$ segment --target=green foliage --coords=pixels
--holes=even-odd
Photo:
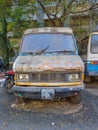
[[[19,5],[29,4],[28,3],[28,1],[30,0],[20,0],[18,1]]]
[[[12,3],[11,4],[11,0],[2,0],[4,1],[0,0],[0,52],[3,58],[4,62],[6,65],[7,67],[9,64],[9,53],[10,55],[9,49],[10,51],[10,45],[9,41],[7,37],[7,23],[6,19],[8,18],[10,12],[10,8]]]
[[[17,7],[19,6],[16,7],[12,9],[14,11],[11,12],[11,16],[12,20],[11,24],[13,28],[12,29],[15,37],[21,37],[21,23],[22,23],[21,19],[23,12],[23,8],[21,7]]]
[[[13,32],[14,36],[15,37],[20,38],[22,36],[23,32],[25,29],[30,27],[30,29],[32,24],[32,28],[36,24],[31,21],[29,23],[28,21],[21,18],[24,16],[26,16],[27,19],[29,13],[30,14],[34,14],[34,11],[35,9],[31,3],[34,3],[34,0],[19,0],[18,6],[13,6],[13,1],[11,0],[0,0],[0,53],[2,56],[5,64],[8,66],[10,57],[12,57],[14,54],[13,48],[14,44],[10,39],[10,42],[7,36],[8,31],[9,32]],[[14,43],[17,44],[17,42]]]
[[[13,41],[8,39],[7,34],[9,32],[13,32],[14,36],[14,38],[20,39],[25,29],[30,28],[39,27],[37,21],[35,21],[31,20],[30,15],[36,15],[38,10],[35,6],[37,0],[18,0],[18,4],[16,6],[15,4],[13,1],[14,0],[0,0],[0,55],[1,53],[7,65],[9,57],[13,56],[14,53],[12,48],[14,44],[19,44],[19,42],[17,42],[17,39],[14,43]],[[52,9],[48,8],[47,7],[46,9],[44,4],[42,9],[44,13],[46,13],[48,20],[44,21],[46,23],[43,25],[48,26],[64,26],[67,18],[69,14],[72,14],[72,17],[77,16],[77,14],[79,18],[74,19],[72,18],[70,21],[72,27],[76,26],[76,28],[74,28],[75,33],[78,38],[81,38],[81,35],[85,36],[89,31],[85,29],[82,29],[81,26],[89,25],[88,24],[87,18],[84,18],[82,17],[85,13],[83,14],[82,12],[78,14],[78,13],[75,14],[74,12],[78,12],[79,7],[80,9],[80,4],[76,1],[78,0],[44,0],[44,1],[47,6],[49,2],[58,2],[57,6]],[[95,11],[89,11],[89,9],[86,13],[89,13],[91,17],[95,23],[94,26],[97,24],[98,24],[98,18],[97,20],[98,14],[98,13],[95,9]],[[86,0],[81,0],[82,6],[83,4],[85,5]],[[61,13],[61,17],[57,17],[58,12],[60,15]],[[42,0],[39,1],[42,2]],[[9,18],[9,23],[8,21]],[[13,6],[14,4],[15,6]],[[54,20],[53,18],[54,16]],[[78,29],[77,27],[78,25]],[[83,19],[85,20],[82,20]]]
[[[0,0],[0,14],[1,18],[3,14],[4,15],[8,16],[9,14],[12,3],[12,1],[10,0]]]

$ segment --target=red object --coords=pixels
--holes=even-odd
[[[12,70],[9,71],[7,71],[6,74],[13,75],[16,73]]]
[[[98,64],[98,61],[91,61],[91,64]]]

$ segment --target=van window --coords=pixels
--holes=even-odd
[[[95,34],[91,36],[91,47],[90,50],[91,48],[91,53],[98,53],[98,34]]]
[[[45,52],[49,52],[60,51],[65,50],[70,51],[74,51],[75,53],[76,47],[75,49],[75,44],[73,36],[70,34],[28,34],[30,35],[25,35],[23,39],[22,47],[21,48],[21,52],[36,52],[41,50],[47,48]]]

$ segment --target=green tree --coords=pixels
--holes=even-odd
[[[7,35],[9,30],[8,29],[9,23],[13,23],[9,25],[11,25],[11,32],[12,30],[13,31],[14,37],[20,38],[24,29],[27,25],[26,24],[25,22],[25,27],[24,26],[23,24],[25,20],[22,19],[23,14],[24,15],[28,15],[26,14],[31,13],[33,14],[33,10],[35,9],[32,8],[29,10],[24,9],[29,6],[27,5],[32,3],[29,2],[32,0],[19,0],[18,4],[17,2],[16,4],[14,0],[0,0],[0,54],[2,55],[4,62],[7,68],[9,65],[9,59],[12,54],[13,56],[13,50],[11,46],[9,38],[8,39]],[[30,22],[27,24],[30,25]],[[34,2],[33,0],[32,2]]]
[[[1,25],[0,32],[0,48],[1,54],[4,60],[4,64],[5,62],[6,66],[9,66],[9,55],[10,47],[10,43],[7,37],[7,19],[9,15],[11,6],[12,4],[11,5],[11,0],[2,0],[4,1],[0,0],[0,21]]]
[[[76,36],[78,36],[80,38],[91,32],[92,30],[98,23],[98,3],[91,1],[88,2],[87,0],[54,0],[53,1],[51,0],[51,4],[54,1],[56,2],[55,6],[49,6],[48,8],[47,4],[48,5],[50,0],[38,0],[36,1],[40,4],[42,12],[48,17],[48,20],[51,26],[55,26],[53,27],[60,26],[58,27],[62,26],[62,27],[67,25],[72,27],[74,29]],[[71,26],[71,25],[75,25],[76,26]],[[85,26],[86,21],[87,23]],[[71,19],[74,18],[73,20]],[[87,25],[87,29],[86,27]],[[43,1],[45,2],[42,2]],[[45,21],[44,22],[45,24]]]

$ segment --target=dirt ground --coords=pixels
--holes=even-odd
[[[91,84],[86,84],[86,88],[82,93],[82,103],[75,105],[70,104],[65,100],[67,99],[59,99],[52,101],[32,100],[27,101],[25,104],[17,105],[15,101],[15,96],[6,94],[4,87],[0,87],[0,130],[98,130],[98,87],[98,83],[89,83]]]

